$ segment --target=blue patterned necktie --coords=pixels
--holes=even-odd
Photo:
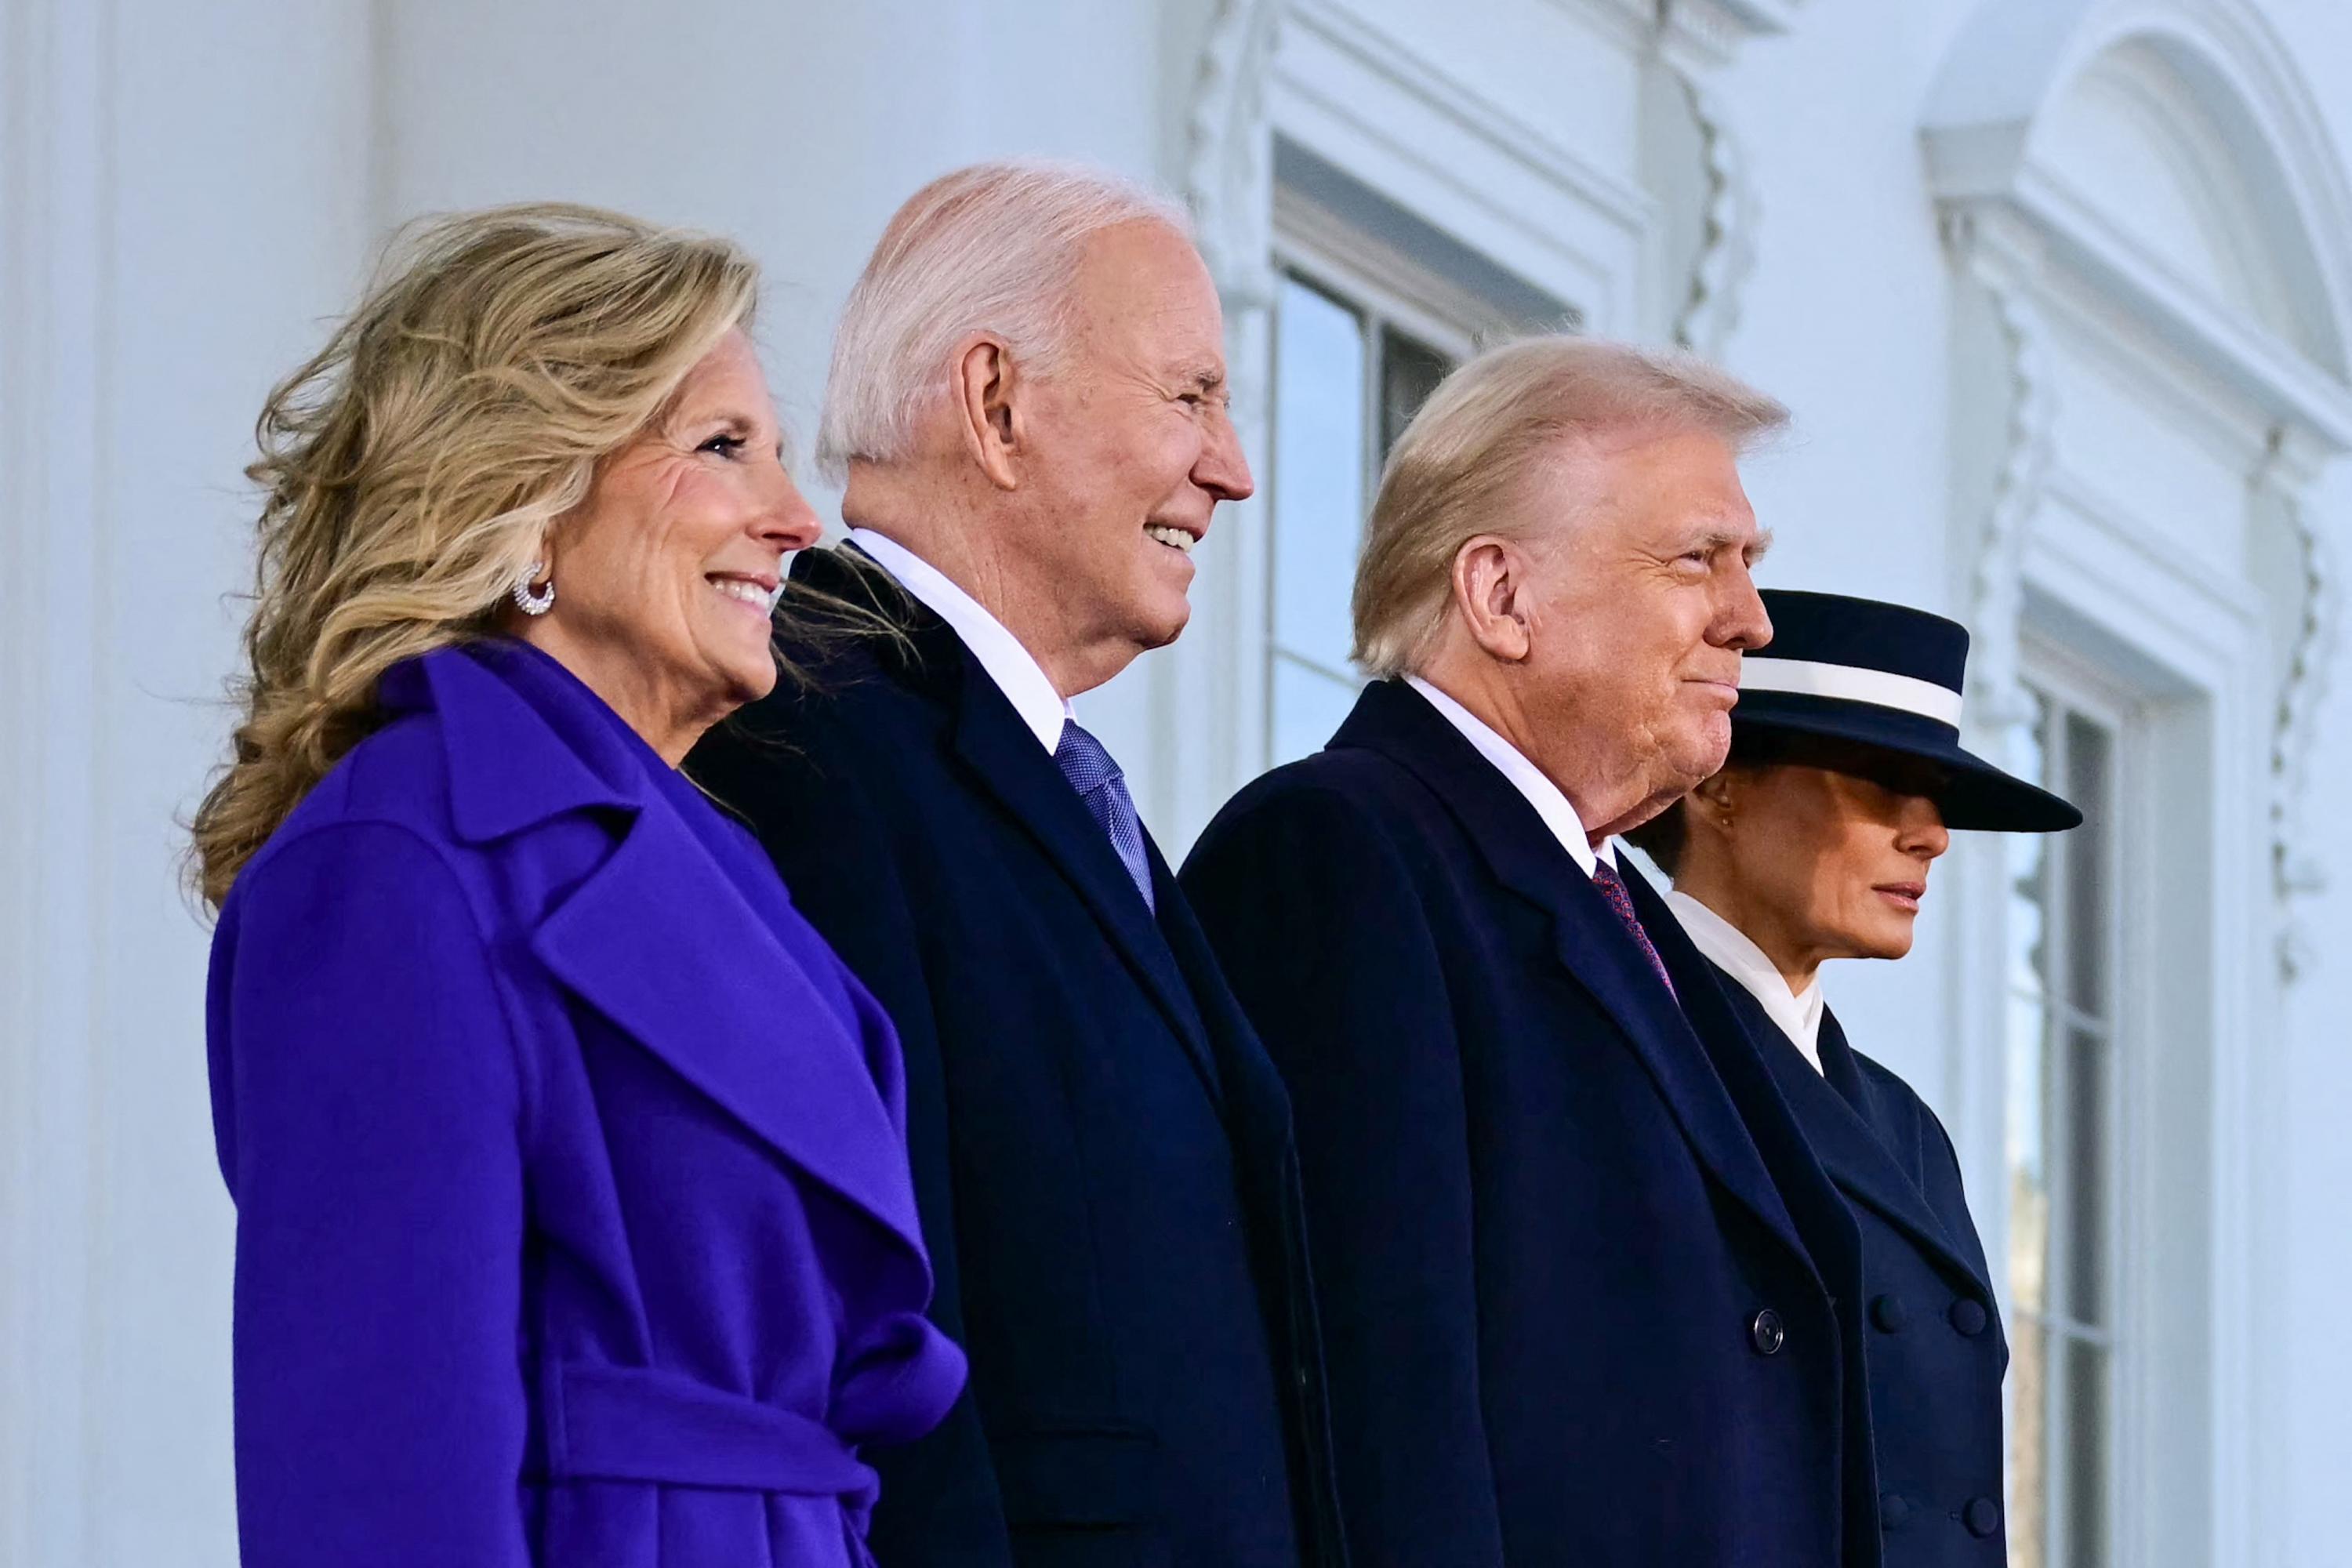
[[[1066,720],[1054,759],[1111,844],[1150,910],[1156,911],[1151,872],[1142,826],[1119,768],[1096,737],[1071,720]]]
[[[1621,922],[1627,930],[1670,994],[1679,1003],[1679,997],[1662,959],[1646,931],[1633,903],[1630,892],[1617,870],[1607,860],[1596,860],[1592,880]]]

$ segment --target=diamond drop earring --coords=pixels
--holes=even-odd
[[[551,578],[541,586],[534,590],[534,581],[542,570],[543,562],[534,560],[518,577],[512,587],[511,595],[515,604],[525,615],[535,617],[548,613],[555,601],[556,592]]]

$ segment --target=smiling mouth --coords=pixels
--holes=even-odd
[[[1156,542],[1188,555],[1198,542],[1197,536],[1182,529],[1166,525],[1150,524],[1144,528],[1146,535]]]
[[[732,574],[714,574],[707,575],[706,580],[719,593],[758,610],[763,616],[772,615],[782,594],[782,580],[771,584],[750,577]]]

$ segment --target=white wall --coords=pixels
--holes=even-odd
[[[425,211],[528,196],[586,199],[738,235],[767,262],[771,281],[761,333],[788,420],[813,430],[831,317],[890,209],[923,178],[972,158],[1015,152],[1077,155],[1169,179],[1182,171],[1189,94],[1218,0],[987,5],[926,0],[741,5],[696,16],[621,0],[7,0],[0,40],[0,733],[29,738],[0,760],[0,1568],[232,1562],[226,1365],[229,1215],[212,1161],[202,1063],[203,931],[175,886],[176,829],[226,730],[215,699],[231,662],[251,508],[238,475],[262,395],[352,298],[370,248],[391,222]],[[1965,614],[1952,495],[1953,289],[1916,130],[1931,81],[1974,0],[1802,0],[1788,37],[1748,41],[1713,81],[1755,181],[1757,262],[1724,357],[1798,410],[1797,437],[1750,471],[1750,491],[1780,540],[1766,582],[1883,595]],[[2253,1294],[2273,1314],[2258,1393],[2276,1464],[2260,1481],[2265,1567],[2342,1563],[2340,1456],[2352,1447],[2352,1347],[2336,1304],[2352,1295],[2340,1201],[2352,1187],[2352,826],[2324,811],[2326,785],[2352,763],[2352,679],[2339,676],[2321,723],[2312,846],[2336,876],[2302,910],[2318,960],[2247,1048],[2266,1053],[2279,1255]],[[1637,112],[1591,56],[1552,63],[1512,29],[1588,0],[1465,2],[1461,23],[1419,40],[1453,81],[1638,180]],[[1969,1072],[1946,1028],[1960,909],[1934,907],[1913,961],[1832,974],[1839,1011],[1941,1106]],[[1187,738],[1167,731],[1166,661],[1148,660],[1085,706],[1152,802]],[[2352,12],[2326,0],[2264,0],[2345,148],[2352,148]],[[2335,477],[2314,498],[2352,570],[2352,486]],[[1356,6],[1408,45],[1428,9]],[[1554,63],[1573,64],[1579,94],[1547,100]],[[1674,298],[1681,279],[1642,279],[1643,300]]]
[[[141,0],[18,0],[6,12],[5,169],[6,467],[0,604],[17,668],[3,701],[10,942],[0,957],[7,1019],[0,1124],[8,1159],[0,1201],[0,1362],[10,1370],[0,1415],[0,1562],[26,1566],[231,1562],[226,1345],[230,1215],[211,1155],[201,1019],[205,937],[177,884],[178,828],[225,737],[219,697],[238,617],[224,598],[249,577],[248,514],[240,475],[262,396],[354,289],[363,258],[369,72],[364,5],[224,0],[197,8]]]

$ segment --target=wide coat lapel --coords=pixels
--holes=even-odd
[[[1750,1136],[1685,1017],[1598,889],[1549,830],[1531,805],[1429,703],[1400,680],[1370,686],[1331,744],[1376,749],[1412,771],[1442,800],[1475,843],[1493,875],[1510,889],[1550,916],[1554,950],[1560,964],[1611,1017],[1645,1068],[1699,1159],[1718,1182],[1801,1258],[1808,1253]]]
[[[1721,974],[1720,990],[1756,1043],[1777,1086],[1825,1173],[1847,1198],[1875,1212],[1929,1255],[1990,1292],[1979,1267],[1952,1239],[1914,1177],[1904,1170],[1877,1131],[1864,1119],[1849,1098],[1813,1068],[1749,993],[1728,974]],[[1825,1047],[1837,1025],[1825,1014],[1822,1030]]]
[[[884,662],[949,710],[952,750],[973,783],[1003,807],[1040,847],[1085,903],[1116,951],[1161,1011],[1213,1096],[1223,1105],[1218,1074],[1202,1020],[1160,931],[1106,835],[1017,710],[949,626],[899,591],[887,603],[877,597],[871,581],[882,569],[821,559],[829,552],[811,551],[795,559],[793,578],[840,598],[852,598],[900,624],[907,640],[898,656]]]
[[[461,837],[484,844],[576,812],[593,811],[616,837],[608,855],[541,918],[527,944],[553,977],[793,1164],[872,1215],[920,1257],[920,1232],[901,1141],[857,1040],[701,840],[591,706],[597,700],[559,668],[531,668],[532,653],[495,649],[433,656],[426,673],[447,740],[453,812]]]

